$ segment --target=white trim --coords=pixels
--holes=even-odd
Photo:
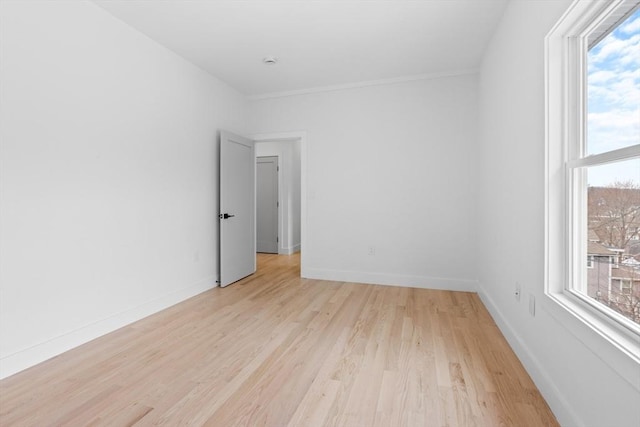
[[[291,247],[288,247],[279,249],[279,254],[282,255],[291,255],[295,253],[300,252],[301,248],[301,247],[300,243]]]
[[[586,310],[579,304],[564,294],[549,294],[542,300],[542,308],[549,314],[573,336],[581,342],[594,355],[600,359],[636,390],[640,392],[640,376],[638,376],[638,367],[640,360],[636,354],[629,350],[630,345],[640,349],[640,344],[628,336],[618,336],[618,328],[613,328],[605,321],[594,321],[594,314],[592,310]]]
[[[467,75],[478,73],[478,69],[467,69],[456,71],[435,73],[421,74],[392,78],[333,85],[288,91],[274,92],[247,96],[247,100],[257,100],[286,97],[291,96],[353,89],[374,86],[388,85],[423,80],[428,80]]]
[[[574,426],[585,426],[587,425],[580,417],[577,411],[572,408],[568,401],[556,386],[553,378],[548,375],[545,366],[534,355],[535,353],[527,346],[527,340],[521,337],[514,328],[512,328],[510,323],[487,293],[481,283],[478,283],[478,295],[494,320],[505,338],[525,368],[551,408],[552,411],[561,425]]]
[[[288,141],[292,141],[302,140],[307,138],[307,131],[291,131],[289,132],[279,132],[257,133],[251,135],[251,139],[257,142],[265,142]]]
[[[306,278],[332,281],[356,283],[391,286],[398,286],[427,289],[468,292],[477,292],[477,280],[444,278],[427,276],[409,275],[377,273],[358,271],[337,270],[314,268],[308,268]]]
[[[0,361],[0,379],[5,378],[95,339],[184,301],[201,293],[216,287],[215,276],[210,276],[178,290],[174,291],[132,308],[76,329],[64,334],[3,357]]]

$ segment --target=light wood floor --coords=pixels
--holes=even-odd
[[[299,278],[299,256],[259,255],[259,273],[227,288],[216,288],[0,382],[0,426],[179,425],[244,426],[305,426],[328,425],[353,426],[535,426],[558,425],[553,414],[475,294],[307,280]]]

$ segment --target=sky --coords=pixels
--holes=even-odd
[[[638,9],[612,32],[602,40],[588,52],[588,85],[587,154],[596,154],[640,143],[640,9]],[[633,180],[640,186],[640,158],[630,161],[589,168],[589,185],[608,185],[617,180],[622,181]]]

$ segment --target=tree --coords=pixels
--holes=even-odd
[[[640,185],[633,181],[616,181],[612,185],[604,187],[588,187],[588,211],[589,229],[594,230],[603,244],[614,248],[626,250],[632,240],[640,238]]]
[[[640,185],[632,181],[616,181],[612,185],[604,187],[588,187],[588,220],[589,230],[595,232],[600,243],[617,255],[608,257],[614,265],[608,267],[607,291],[593,296],[599,301],[636,323],[640,323],[640,268],[637,263],[636,257],[640,257],[638,250],[640,245],[636,244],[640,238]]]

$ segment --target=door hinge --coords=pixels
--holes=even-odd
[[[279,173],[279,166],[277,166],[277,170]]]

